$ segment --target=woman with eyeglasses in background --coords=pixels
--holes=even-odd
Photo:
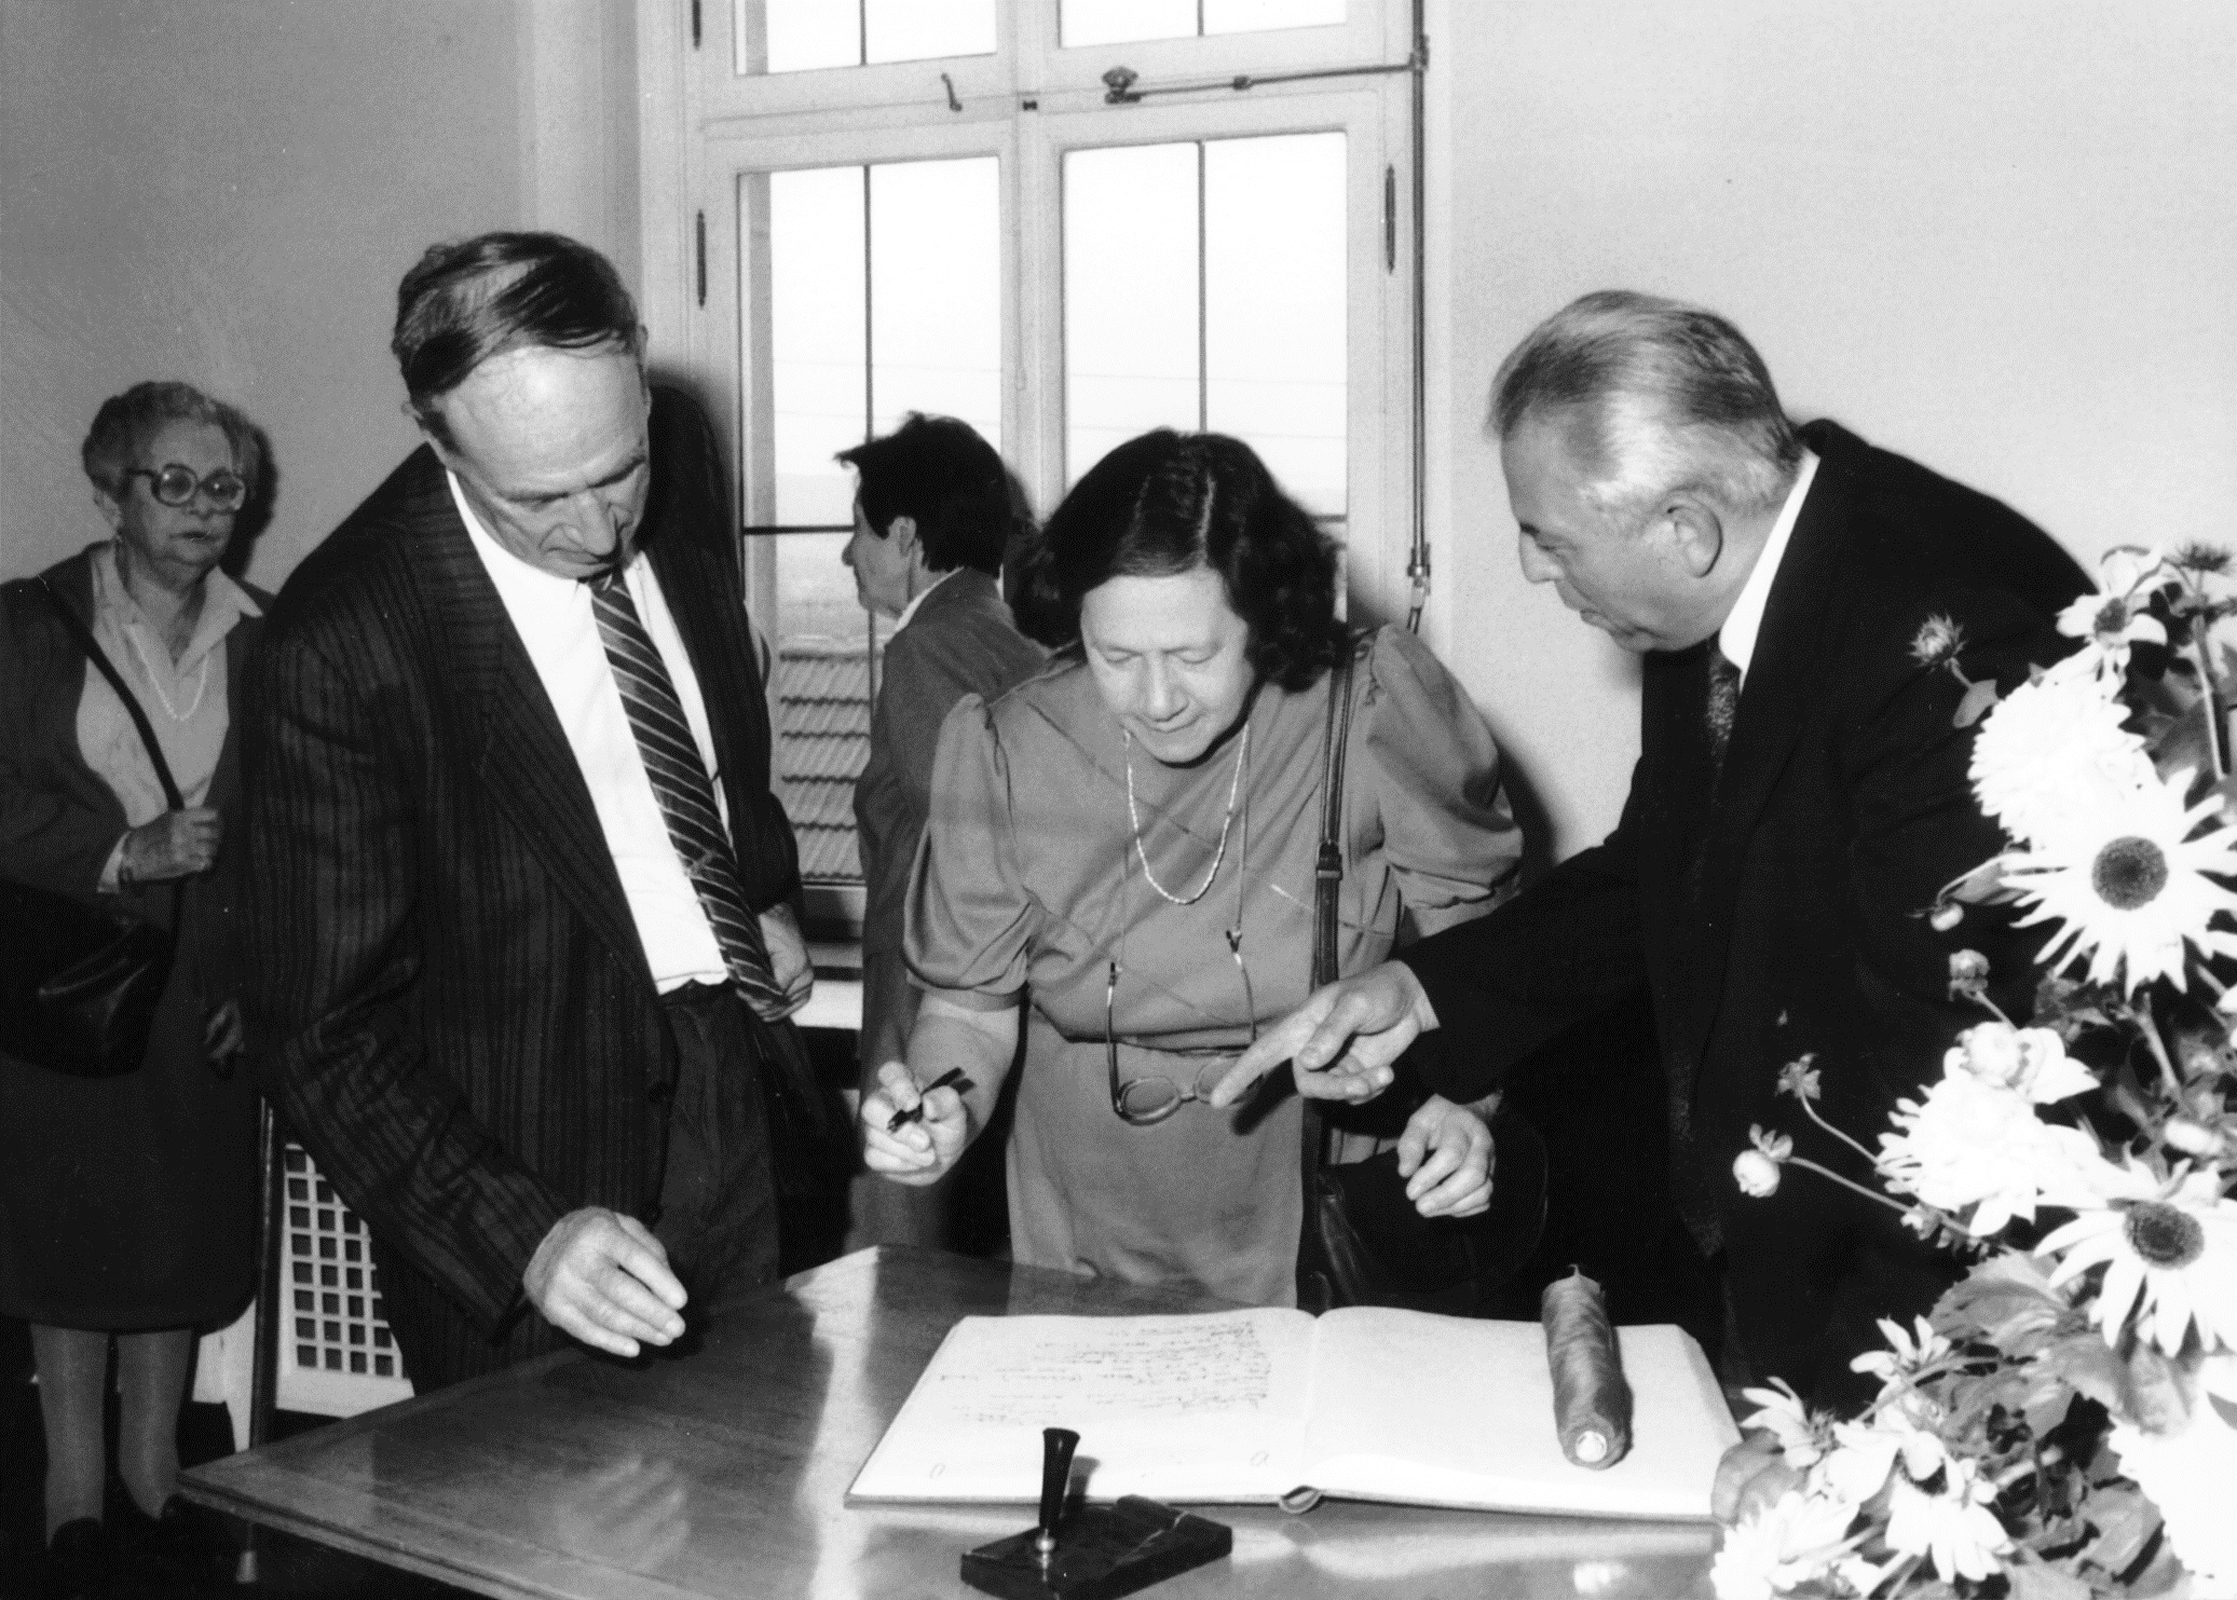
[[[935,1182],[985,1124],[1023,1031],[1025,1049],[1007,1158],[1015,1260],[1137,1282],[1187,1284],[1245,1304],[1294,1304],[1302,1208],[1300,1103],[1275,1091],[1220,1111],[1205,1098],[1262,1023],[1281,1017],[1309,993],[1324,751],[1334,664],[1352,655],[1352,713],[1344,767],[1338,969],[1349,973],[1384,957],[1406,919],[1423,932],[1488,912],[1520,858],[1490,733],[1463,691],[1418,639],[1388,627],[1354,640],[1338,617],[1336,549],[1240,440],[1158,431],[1120,446],[1088,472],[1048,521],[1033,574],[1066,637],[1055,667],[990,704],[969,696],[945,720],[934,769],[931,816],[910,896],[906,955],[924,998],[903,1062],[886,1063],[860,1117],[867,1166],[905,1184]],[[1489,1203],[1491,1136],[1478,1111],[1432,1097],[1411,1114],[1400,1149],[1410,1197],[1423,1215],[1470,1215]],[[928,1087],[960,1068],[969,1088]]]
[[[181,382],[141,383],[102,404],[81,449],[95,504],[116,535],[0,592],[0,876],[51,891],[124,905],[173,929],[175,955],[141,1066],[119,1076],[86,1080],[0,1054],[0,1312],[29,1322],[47,1447],[46,1525],[57,1593],[97,1586],[112,1554],[181,1582],[225,1555],[207,1516],[175,1498],[178,1420],[197,1331],[229,1321],[252,1295],[257,1207],[255,1094],[246,1073],[232,1070],[242,1036],[226,954],[238,771],[231,715],[264,600],[219,570],[265,465],[260,435],[242,414]],[[184,805],[173,810],[131,713],[56,612],[59,604],[83,622],[145,715]],[[125,1530],[104,1526],[104,1389],[113,1338],[120,1400],[117,1467],[129,1494]]]

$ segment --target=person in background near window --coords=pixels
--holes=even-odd
[[[140,1069],[111,1079],[80,1079],[0,1056],[0,1312],[30,1322],[47,1453],[46,1527],[64,1593],[95,1582],[110,1550],[154,1554],[179,1580],[225,1553],[208,1516],[175,1497],[178,1419],[198,1327],[224,1324],[253,1293],[257,1203],[256,1097],[248,1075],[232,1070],[242,1040],[228,934],[234,877],[242,863],[235,699],[261,624],[261,598],[219,569],[263,469],[262,439],[242,414],[181,382],[141,383],[101,405],[81,452],[95,502],[115,536],[0,594],[0,869],[11,880],[88,899],[113,896],[158,923],[179,907],[173,963]],[[54,611],[58,602],[81,618],[146,715],[186,808],[170,810],[153,762],[127,709]],[[118,1467],[137,1526],[125,1540],[104,1532],[104,1409],[111,1338],[116,1344],[119,1400]]]
[[[1122,445],[1087,473],[1048,522],[1036,569],[1073,633],[1056,668],[992,701],[967,695],[942,726],[931,814],[910,894],[906,954],[924,996],[905,1060],[883,1062],[859,1120],[869,1167],[908,1184],[933,1182],[986,1127],[1022,1034],[1026,1043],[1007,1155],[1014,1259],[1134,1282],[1183,1283],[1244,1304],[1294,1304],[1302,1208],[1300,1103],[1288,1095],[1216,1112],[1201,1100],[1259,1028],[1301,1002],[1310,984],[1325,731],[1336,662],[1355,657],[1342,815],[1339,971],[1378,961],[1395,942],[1402,912],[1428,930],[1485,914],[1520,859],[1490,732],[1460,687],[1417,639],[1387,627],[1354,641],[1337,616],[1335,548],[1237,439],[1159,431]],[[1491,1133],[1478,1111],[1432,1097],[1410,1116],[1399,1152],[1410,1198],[1426,1216],[1480,1212],[1490,1198]],[[960,1067],[970,1087],[919,1089]],[[896,1114],[922,1105],[921,1120],[891,1127]]]
[[[989,701],[1044,667],[1045,652],[1020,634],[996,583],[1014,523],[1009,475],[997,452],[967,422],[912,414],[898,431],[839,454],[858,473],[853,535],[843,553],[864,608],[898,620],[885,649],[871,726],[869,759],[854,791],[859,845],[867,891],[863,928],[863,1022],[859,1054],[869,1095],[878,1065],[902,1057],[918,1005],[903,959],[903,922],[909,876],[928,815],[935,748],[946,713],[967,693]],[[927,1191],[864,1178],[854,1185],[849,1248],[895,1242],[981,1253],[1001,1236],[1002,1184],[998,1147],[989,1145],[991,1159],[968,1163],[954,1180]]]
[[[385,1306],[412,1383],[424,1392],[578,1340],[621,1357],[681,1336],[687,1291],[704,1304],[776,1276],[778,1248],[768,1081],[818,1104],[791,1016],[813,980],[788,900],[797,880],[794,835],[769,786],[769,727],[745,616],[736,541],[711,428],[685,395],[647,386],[636,307],[609,262],[585,245],[553,234],[496,234],[431,248],[401,281],[393,346],[425,443],[299,566],[277,601],[243,707],[250,849],[245,1014],[258,1076],[332,1184],[370,1226]]]

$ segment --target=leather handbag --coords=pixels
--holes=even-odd
[[[0,1052],[67,1076],[95,1079],[124,1075],[142,1066],[155,1010],[170,975],[175,943],[171,931],[120,906],[90,904],[80,897],[0,880]],[[145,714],[86,626],[42,578],[38,584],[74,639],[120,698],[144,743],[171,810],[184,804]],[[173,886],[174,927],[179,903]]]
[[[1299,1306],[1313,1313],[1346,1305],[1375,1305],[1458,1314],[1482,1314],[1496,1292],[1534,1250],[1543,1228],[1546,1203],[1546,1152],[1541,1136],[1523,1117],[1502,1105],[1490,1120],[1494,1141],[1494,1186],[1491,1207],[1470,1218],[1424,1218],[1406,1196],[1394,1148],[1360,1161],[1337,1164],[1327,1160],[1331,1124],[1313,1100],[1306,1100],[1302,1144],[1305,1208],[1299,1251]],[[1348,652],[1331,673],[1331,694],[1324,748],[1320,839],[1317,857],[1312,985],[1316,990],[1337,977],[1338,891],[1344,870],[1341,829],[1344,759],[1350,718],[1355,655]]]

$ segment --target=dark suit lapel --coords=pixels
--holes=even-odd
[[[1697,1069],[1723,988],[1740,870],[1747,843],[1823,689],[1841,555],[1848,538],[1848,505],[1831,462],[1822,460],[1774,580],[1713,800],[1703,820],[1708,835],[1698,907],[1692,1054]]]
[[[545,688],[452,502],[446,477],[430,453],[407,494],[406,513],[419,547],[416,562],[436,612],[453,684],[469,728],[478,730],[477,774],[520,830],[530,849],[585,920],[633,968],[644,971],[643,948],[584,779]]]

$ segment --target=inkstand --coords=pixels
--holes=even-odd
[[[1112,1600],[1228,1555],[1232,1547],[1231,1528],[1142,1497],[1126,1496],[1110,1506],[1066,1507],[1072,1459],[1081,1437],[1070,1429],[1046,1428],[1038,1528],[966,1552],[961,1558],[961,1578],[970,1586],[1006,1600]]]

